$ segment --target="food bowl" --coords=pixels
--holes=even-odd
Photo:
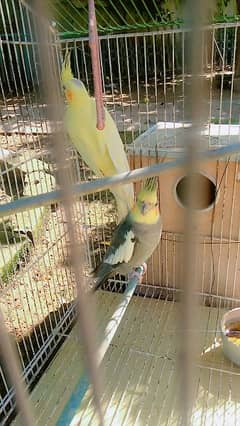
[[[222,319],[221,324],[221,329],[224,355],[236,365],[240,366],[240,308],[236,308],[232,310],[225,313]]]

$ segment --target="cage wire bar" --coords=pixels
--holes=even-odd
[[[50,305],[54,306],[54,298],[57,294],[56,286],[47,290],[44,295],[36,294],[34,280],[33,274],[28,265],[22,275],[27,277],[26,286],[29,282],[30,291],[35,293],[34,305],[32,304],[28,294],[20,290],[19,283],[14,289],[14,279],[11,275],[11,270],[7,270],[6,277],[12,284],[8,291],[2,290],[2,297],[4,298],[5,316],[11,327],[16,327],[23,340],[16,342],[24,373],[28,386],[34,381],[46,360],[55,349],[59,336],[58,332],[67,330],[73,318],[73,310],[71,306],[66,310],[66,304],[61,302],[62,307],[59,313],[53,308],[53,315],[48,317],[48,321],[41,322],[51,311]],[[27,150],[23,150],[17,164],[12,165],[3,158],[4,166],[3,177],[7,176],[7,183],[13,197],[20,197],[19,188],[20,184],[17,179],[18,166],[26,165],[26,171],[30,173],[34,180],[39,182],[40,189],[33,184],[29,186],[30,194],[52,189],[53,178],[47,179],[47,175],[41,176],[41,172],[36,177],[37,171],[43,168],[42,164],[29,156]],[[53,264],[53,252],[59,252],[59,244],[62,248],[60,233],[64,236],[63,230],[58,228],[58,224],[55,220],[55,229],[59,235],[52,235],[52,245],[45,244],[38,248],[38,253],[30,266],[37,272],[40,260],[43,269],[47,272],[50,264]],[[0,410],[4,410],[3,422],[7,421],[8,417],[14,409],[14,394],[2,371],[1,376],[5,389],[2,384],[1,390],[2,406]],[[46,228],[47,221],[43,213],[35,210],[32,215],[18,216],[15,224],[18,228],[21,222],[23,227],[27,226],[32,229],[43,220]],[[12,49],[7,44],[7,49],[11,66],[13,81],[13,88],[7,80],[7,86],[9,90],[15,89],[18,97],[23,89],[23,83],[26,70],[24,66],[24,76],[19,90],[15,77],[19,65],[18,61],[14,70],[14,60],[17,48]],[[22,93],[25,100],[27,114],[24,114],[20,105],[20,115],[13,106],[16,117],[21,116],[32,126],[32,120],[29,114],[31,110],[30,90],[28,85],[26,95]],[[27,147],[31,153],[31,143],[37,150],[39,141],[32,137],[31,132],[26,132],[25,123],[24,130]],[[13,253],[9,244],[9,254],[1,245],[1,254],[5,263],[14,262],[15,253]],[[16,266],[22,263],[28,263],[28,254],[29,248],[25,248],[16,254],[19,259]],[[11,300],[15,300],[23,306],[23,317],[17,315],[16,321],[14,317],[13,306],[18,311],[17,303],[12,305]],[[56,277],[59,283],[66,281],[66,275],[56,269]],[[21,322],[33,327],[33,333],[26,337],[26,333]],[[19,143],[19,136],[14,134],[9,136],[6,133],[6,139],[13,139],[14,145]],[[17,194],[13,194],[11,184],[12,178],[13,174]],[[66,288],[65,295],[66,299],[69,288],[70,293],[67,297],[71,300],[73,296],[71,287]],[[38,54],[30,48],[27,51],[26,62],[31,54]],[[23,60],[24,47],[21,47],[19,60]],[[8,120],[11,113],[6,102]],[[31,311],[37,312],[37,322],[33,315]],[[33,71],[38,77],[36,63]],[[6,71],[5,55],[3,56],[3,64]],[[38,102],[37,112],[42,111]],[[6,15],[7,20],[9,11],[7,8]],[[3,87],[2,83],[1,88],[4,100]],[[36,331],[36,322],[40,325]],[[3,189],[7,184],[3,182]],[[1,78],[6,75],[1,73]],[[39,117],[43,123],[43,117]],[[27,296],[27,304],[24,300]],[[6,19],[3,13],[2,18]]]
[[[162,122],[165,134],[170,123],[174,123],[174,127],[183,126],[181,122],[183,116],[188,123],[189,119],[184,111],[184,92],[188,82],[186,64],[185,38],[189,30],[184,28],[147,33],[140,33],[100,37],[101,48],[104,59],[102,63],[102,78],[110,73],[109,82],[104,82],[107,87],[106,97],[107,105],[112,106],[115,118],[119,123],[119,128],[124,134],[125,142],[129,140],[131,133],[131,140],[154,123]],[[206,32],[204,37],[209,38],[212,45],[210,49],[205,46],[202,55],[202,72],[207,72],[209,84],[208,96],[209,100],[209,121],[206,133],[209,137],[209,145],[220,143],[224,136],[231,134],[230,124],[237,123],[236,117],[232,117],[232,102],[222,96],[224,85],[229,84],[231,88],[231,99],[233,99],[233,87],[237,32],[238,23],[227,25],[223,27],[214,26],[210,27],[204,27]],[[91,73],[88,55],[87,39],[71,39],[65,42],[60,42],[62,46],[73,46],[76,57],[82,57],[81,63],[86,65],[82,69],[76,68],[76,75],[89,85]],[[221,95],[219,99],[212,99],[213,88],[213,80],[218,74],[221,87]],[[163,85],[157,84],[162,73],[156,69],[163,68]],[[182,43],[182,57],[174,50]],[[119,96],[126,100],[119,109],[118,106]],[[217,134],[214,126],[215,122],[226,126],[218,128]],[[121,64],[127,55],[127,66],[125,70]],[[140,90],[139,80],[144,80],[144,91]],[[113,62],[117,58],[118,68],[113,71]],[[129,61],[130,56],[136,58],[136,63]],[[221,41],[221,32],[224,28],[225,35]],[[159,98],[164,100],[162,107],[160,102],[156,105]],[[209,60],[210,50],[212,51],[212,56]],[[146,53],[146,45],[148,49],[148,57]],[[86,44],[82,50],[81,44]],[[205,62],[210,60],[210,66]],[[171,46],[171,51],[169,51],[169,42]],[[141,75],[138,74],[141,67]]]
[[[100,373],[97,364],[97,354],[98,350],[96,342],[95,318],[94,307],[86,291],[86,281],[83,269],[84,261],[84,244],[79,249],[79,245],[74,228],[73,217],[73,202],[71,190],[71,182],[69,176],[70,163],[66,165],[64,145],[64,140],[61,136],[63,133],[62,129],[56,128],[56,137],[54,141],[53,149],[55,153],[56,162],[59,173],[59,182],[64,194],[63,203],[67,224],[67,230],[70,242],[69,248],[70,256],[76,282],[77,296],[77,309],[79,320],[80,337],[83,339],[86,361],[86,365],[93,388],[94,403],[99,417],[99,424],[103,426],[103,417],[100,403],[101,385]],[[35,7],[38,15],[45,18],[37,28],[37,34],[40,45],[40,54],[41,74],[43,75],[47,71],[48,78],[46,86],[43,87],[48,105],[54,105],[52,112],[52,118],[53,122],[57,122],[63,115],[61,108],[60,92],[56,80],[56,60],[54,60],[54,47],[49,45],[49,17],[48,10],[45,0],[40,6],[39,2],[35,2]],[[44,60],[49,57],[48,61]],[[45,28],[43,32],[43,24]]]
[[[182,158],[162,164],[158,164],[124,173],[111,177],[97,179],[93,182],[80,183],[70,187],[75,197],[78,195],[88,195],[94,192],[99,192],[118,185],[121,184],[141,181],[146,178],[156,176],[180,166],[186,166],[188,159],[183,154]],[[54,204],[64,199],[64,192],[61,190],[50,191],[36,196],[28,197],[18,200],[10,202],[0,206],[0,217],[8,216],[13,210],[16,212],[20,212],[40,206],[45,206],[50,204]],[[198,160],[203,161],[209,159],[219,159],[227,157],[236,156],[240,150],[240,144],[236,144],[214,149],[215,150],[209,151],[209,150],[198,153]]]
[[[191,22],[192,29],[191,36],[188,41],[187,49],[190,54],[188,57],[188,65],[190,69],[191,79],[187,100],[191,118],[192,127],[187,129],[185,133],[186,153],[186,175],[189,179],[186,190],[187,204],[185,212],[184,225],[184,248],[183,269],[181,278],[182,296],[181,316],[180,341],[179,367],[181,370],[181,386],[184,391],[181,397],[179,394],[179,402],[182,414],[182,419],[181,423],[185,425],[191,425],[192,413],[194,402],[194,371],[197,355],[199,352],[198,337],[194,331],[197,324],[197,316],[196,301],[194,297],[194,293],[198,287],[199,276],[197,268],[197,254],[198,226],[199,218],[196,213],[195,204],[196,199],[203,200],[206,196],[204,192],[204,186],[199,181],[197,185],[193,178],[194,174],[199,167],[198,153],[202,146],[206,147],[208,143],[203,144],[200,138],[202,128],[205,122],[204,111],[205,82],[203,81],[203,77],[199,76],[199,70],[202,70],[202,59],[198,52],[202,52],[202,46],[203,40],[201,30],[202,24],[208,20],[207,12],[209,4],[207,1],[195,2],[186,1],[186,20]]]
[[[156,125],[159,131],[157,138],[159,150],[167,152],[167,160],[173,156],[169,150],[169,132],[172,126],[173,149],[179,147],[178,127],[183,128],[191,122],[186,106],[186,93],[189,80],[186,59],[186,35],[190,29],[177,28],[150,32],[101,36],[100,41],[101,65],[104,86],[104,100],[116,121],[129,153],[139,153],[137,143],[133,149],[129,143],[144,131]],[[20,199],[1,206],[2,214],[11,216],[11,209],[19,206],[19,213],[30,207],[37,207],[36,200],[43,205],[55,203],[62,197],[61,192],[50,192],[55,183],[52,177],[48,180],[45,174],[39,185],[38,198],[21,198],[21,190],[18,175],[18,167],[28,163],[27,172],[41,168],[40,164],[35,162],[36,158],[43,162],[48,156],[48,146],[43,142],[42,137],[50,138],[52,122],[48,118],[38,90],[40,79],[37,67],[39,57],[35,32],[35,24],[29,8],[19,3],[20,15],[10,14],[10,6],[15,3],[2,0],[0,8],[5,24],[4,34],[1,40],[0,85],[2,98],[1,107],[1,138],[4,148],[13,149],[20,144],[20,136],[28,149],[20,148],[21,156],[12,165],[4,158],[5,169],[1,174],[4,188],[10,187],[10,197]],[[63,213],[59,211],[54,221],[53,235],[48,234],[49,244],[39,248],[37,239],[38,254],[29,265],[27,250],[23,254],[25,265],[11,275],[7,270],[7,279],[13,280],[14,286],[4,293],[7,299],[18,300],[11,305],[16,307],[19,300],[26,307],[25,297],[31,309],[24,309],[24,318],[16,308],[15,324],[29,321],[34,330],[28,341],[24,336],[17,348],[29,387],[57,345],[62,334],[66,333],[74,317],[74,307],[63,303],[74,298],[73,278],[69,272],[57,267],[53,287],[48,286],[52,305],[36,292],[36,285],[32,275],[32,267],[42,263],[44,270],[48,272],[49,264],[66,249],[63,243],[67,231],[61,222],[65,220]],[[226,23],[204,27],[203,36],[208,42],[201,55],[202,61],[201,73],[208,75],[207,104],[208,117],[203,137],[207,139],[209,146],[217,148],[215,152],[210,151],[207,155],[230,155],[240,149],[235,143],[239,141],[239,112],[237,106],[237,95],[234,91],[236,84],[239,23]],[[211,301],[212,306],[218,302],[227,308],[237,303],[237,262],[239,251],[234,225],[234,212],[237,207],[237,184],[235,178],[232,199],[227,198],[227,187],[231,181],[229,169],[220,162],[217,166],[216,180],[225,198],[223,203],[220,238],[212,243],[220,246],[216,268],[217,298]],[[72,64],[75,75],[82,79],[92,94],[93,92],[91,65],[87,38],[72,38],[66,41],[53,39],[59,68],[67,47],[72,51]],[[171,273],[169,249],[173,244],[175,250],[182,243],[179,236],[170,232],[164,233],[160,255],[164,272],[163,281],[170,287],[177,286],[177,267],[175,262]],[[232,297],[228,297],[227,283],[222,294],[219,287],[222,260],[227,246],[237,246]],[[11,387],[1,371],[1,378],[6,392],[1,393],[1,405],[5,418],[14,410],[14,400]],[[75,152],[71,151],[68,155],[74,165],[77,176],[72,177],[73,183],[88,179],[90,173],[83,168]],[[111,180],[76,185],[76,192],[90,194],[94,188],[107,188],[112,184]],[[19,282],[23,275],[28,277],[38,310],[34,308],[28,294],[22,291]],[[63,287],[63,295],[60,300],[63,311],[58,312],[52,308],[54,298],[58,296],[56,283],[68,282]],[[149,141],[145,144],[141,141],[141,159],[147,152],[157,163],[159,154]],[[36,212],[32,215],[28,212],[27,216],[17,217],[17,227],[32,228]],[[224,233],[224,221],[227,214],[226,202],[231,204],[230,239]],[[78,210],[79,224],[88,223],[88,207],[85,202]],[[183,161],[177,158],[176,163],[165,162],[152,169],[153,174],[178,165]],[[149,269],[149,283],[158,284],[160,279],[152,265]],[[49,324],[45,320],[37,333],[34,326],[52,309],[54,314],[49,318]],[[109,238],[102,226],[104,211],[101,207],[101,216],[96,220],[105,241]],[[47,215],[43,215],[44,233],[53,214],[48,208]],[[1,245],[1,254],[7,259],[6,250],[13,259],[12,247],[8,245],[5,250]],[[6,306],[4,314],[13,321],[13,309]],[[226,277],[231,277],[230,255],[226,267]],[[202,242],[202,253],[207,252],[209,241]],[[206,286],[202,285],[201,295],[207,300]],[[235,162],[234,177],[238,176],[238,161]],[[48,162],[49,171],[54,170],[54,163]],[[14,180],[17,194],[13,194],[12,178]],[[94,243],[90,238],[88,249],[89,253]],[[203,267],[202,282],[208,274]],[[138,177],[133,174],[128,177],[129,181]],[[223,143],[229,145],[225,148],[218,148]],[[28,196],[35,193],[32,186]],[[34,249],[28,244],[28,250],[32,253]],[[214,221],[213,228],[218,230],[218,225]],[[145,176],[139,172],[138,178]],[[216,82],[220,90],[215,89]],[[38,318],[34,318],[36,310]],[[164,289],[159,292],[164,295]]]
[[[61,303],[62,307],[61,311],[56,313],[53,308],[53,317],[49,317],[49,324],[44,320],[38,331],[35,330],[35,319],[30,316],[30,323],[33,327],[33,334],[27,338],[23,338],[22,342],[17,342],[18,352],[21,359],[25,377],[29,386],[40,371],[42,365],[53,351],[59,338],[58,332],[67,330],[73,318],[73,308],[66,309],[66,304]],[[11,174],[13,174],[15,183],[17,181],[16,176],[17,167],[28,163],[27,172],[32,172],[33,179],[41,165],[34,160],[28,157],[28,152],[22,150],[20,159],[16,166],[11,166],[4,158],[5,172],[5,176],[7,176],[9,189],[12,191],[10,183]],[[35,264],[33,261],[30,268],[37,268],[41,259],[42,267],[47,272],[49,263],[53,264],[52,257],[52,252],[56,247],[59,255],[59,242],[61,245],[61,238],[56,235],[52,235],[52,244],[48,245],[47,250],[46,247],[38,247],[38,254],[35,258]],[[2,409],[5,410],[5,417],[3,421],[5,421],[14,408],[14,400],[12,390],[8,383],[4,381],[4,385],[7,392],[3,392]],[[13,288],[10,295],[5,291],[5,305],[7,306],[11,297],[16,300],[20,299],[21,305],[25,306],[24,311],[24,318],[20,318],[27,323],[28,319],[29,311],[34,309],[32,305],[30,309],[26,309],[25,294]],[[35,294],[36,299],[35,302],[39,307],[35,309],[38,313],[38,322],[40,325],[42,319],[51,309],[46,299],[45,294],[40,296]],[[21,222],[25,223],[34,229],[34,221],[36,214],[36,210],[32,216],[25,216],[23,221],[18,215],[16,226]],[[45,175],[40,181],[40,192],[44,190],[50,190],[52,187],[53,179],[47,179]],[[25,133],[27,146],[29,149],[32,142],[37,149],[38,141],[32,140],[31,133]],[[29,107],[31,103],[28,90],[26,98],[24,94],[27,109],[27,119],[31,125],[31,117],[29,117]],[[30,288],[34,295],[34,280],[31,272],[26,274],[29,278]],[[50,305],[54,303],[54,298],[56,293],[56,287],[53,290],[49,288]],[[56,275],[59,283],[66,279],[64,275],[58,272],[56,267],[57,274]],[[14,56],[15,48],[11,49],[7,46],[10,60]],[[12,320],[12,325],[16,325],[13,321],[13,314],[9,309],[6,316]],[[28,256],[24,249],[23,255],[20,254],[19,257],[27,260]],[[14,143],[18,144],[18,135],[14,135],[9,137],[14,139]],[[19,95],[16,79],[12,88],[15,88],[18,95]],[[33,184],[30,189],[30,193],[37,193]],[[27,61],[32,49],[27,49]],[[18,184],[16,183],[17,195],[20,198]],[[14,255],[11,253],[9,245],[10,258],[14,261]],[[3,249],[1,246],[1,253],[5,261],[7,255],[3,255]],[[12,284],[14,282],[9,271],[7,275],[8,280],[11,276]],[[58,223],[55,221],[56,230],[60,231],[58,227]],[[19,68],[13,69],[12,77],[14,77],[14,72]],[[37,111],[42,111],[38,103],[38,105]],[[20,328],[20,322],[18,318],[18,331]],[[21,55],[20,59],[22,59],[23,50],[21,47]],[[2,372],[1,380],[4,380],[4,376]],[[16,116],[20,115],[14,109]],[[7,62],[3,62],[5,68]],[[27,72],[24,67],[24,75]],[[61,228],[62,238],[64,235]],[[14,67],[12,61],[10,66]],[[45,226],[47,221],[44,218]],[[23,86],[21,81],[21,86],[20,91]],[[11,90],[11,85],[7,87]],[[24,116],[21,109],[22,118]],[[42,220],[42,216],[37,220]],[[69,294],[71,300],[73,296]],[[9,261],[9,255],[6,262]],[[67,292],[65,292],[65,297],[67,296]],[[20,346],[23,342],[23,348]],[[35,72],[36,70],[36,62],[35,64]],[[40,176],[36,176],[39,180]],[[0,87],[3,91],[3,86]],[[7,186],[4,183],[4,188]],[[72,290],[69,285],[69,290]],[[4,91],[2,93],[4,98]],[[41,118],[42,122],[45,120]]]
[[[14,389],[18,406],[19,411],[20,411],[26,426],[33,426],[34,422],[31,406],[29,404],[25,387],[22,382],[21,371],[18,361],[16,352],[12,346],[10,339],[4,325],[4,318],[0,308],[0,317],[1,321],[0,328],[1,352],[5,364]]]

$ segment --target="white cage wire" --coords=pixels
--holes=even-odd
[[[29,388],[37,381],[40,373],[71,328],[76,317],[74,302],[76,290],[69,260],[68,243],[64,213],[60,204],[45,208],[38,207],[35,211],[14,214],[1,221],[2,234],[5,239],[1,245],[1,306],[8,330],[16,344],[24,376]],[[186,36],[189,30],[177,28],[150,32],[100,36],[101,65],[105,104],[113,116],[126,147],[132,168],[168,160],[184,146],[180,131],[190,124],[188,101],[188,89],[190,78],[187,62]],[[2,203],[28,195],[35,195],[54,189],[56,167],[51,155],[52,123],[48,119],[40,88],[39,55],[34,18],[29,9],[18,3],[20,14],[10,14],[7,0],[0,4],[1,17],[5,30],[1,40],[0,62],[1,114],[0,129],[1,151],[1,181]],[[225,309],[237,306],[239,299],[238,283],[239,225],[237,218],[239,165],[237,157],[232,157],[225,162],[217,161],[214,167],[215,186],[221,195],[220,201],[215,199],[211,211],[211,228],[208,234],[203,236],[200,247],[199,267],[203,285],[198,290],[202,306],[207,305],[210,319],[212,307],[217,307],[218,316]],[[239,112],[238,75],[239,23],[227,23],[205,27],[201,33],[204,40],[199,74],[206,78],[205,127],[202,137],[210,148],[239,142]],[[116,216],[113,198],[109,192],[103,192],[82,197],[74,206],[74,221],[79,233],[87,242],[87,257],[89,265],[94,267],[102,257],[116,223]],[[137,295],[158,300],[160,305],[163,300],[174,302],[180,290],[178,281],[181,256],[182,232],[165,228],[161,243],[150,260],[144,284],[135,291]],[[66,49],[72,50],[72,66],[74,75],[82,80],[92,95],[93,89],[90,53],[87,38],[60,40],[53,33],[51,42],[54,46],[59,72]],[[0,375],[1,393],[1,423],[7,425],[15,409],[14,392],[2,366]],[[72,182],[76,183],[94,178],[73,149],[69,148],[66,154],[72,161]],[[117,291],[122,290],[122,282],[117,280],[104,286]],[[208,332],[218,334],[218,323],[210,321],[209,331],[204,331],[208,339]],[[168,178],[160,178],[160,198],[164,195],[163,187]],[[32,232],[34,244],[25,236],[27,231]],[[208,265],[200,261],[204,258],[211,258]],[[173,377],[170,373],[168,386]],[[6,31],[10,25],[11,35]],[[150,128],[149,134],[141,137]]]

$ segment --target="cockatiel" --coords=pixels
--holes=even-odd
[[[83,83],[79,80],[73,77],[70,62],[70,53],[69,51],[62,66],[61,78],[66,97],[68,103],[65,115],[65,127],[72,143],[80,154],[85,162],[94,173],[99,177],[110,176],[129,171],[129,166],[124,147],[116,126],[108,111],[105,108],[105,126],[103,130],[98,130],[96,127],[97,120],[95,99],[90,97]],[[127,215],[134,202],[134,197],[133,184],[127,184],[125,185],[120,185],[111,190],[116,200],[119,221]]]
[[[161,217],[159,211],[157,195],[157,183],[156,178],[149,178],[139,193],[135,204],[124,220],[119,224],[114,233],[110,246],[105,255],[102,263],[97,269],[95,273],[95,279],[94,288],[97,289],[110,276],[116,274],[127,274],[133,269],[143,264],[149,258],[160,241],[162,229]]]

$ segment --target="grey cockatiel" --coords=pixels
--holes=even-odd
[[[157,183],[156,178],[149,178],[139,193],[135,204],[124,220],[119,224],[114,233],[112,241],[110,246],[106,253],[102,263],[97,269],[95,273],[95,289],[97,289],[108,277],[117,273],[123,275],[128,273],[145,262],[149,258],[160,241],[162,229],[161,217],[159,211],[157,195]]]

